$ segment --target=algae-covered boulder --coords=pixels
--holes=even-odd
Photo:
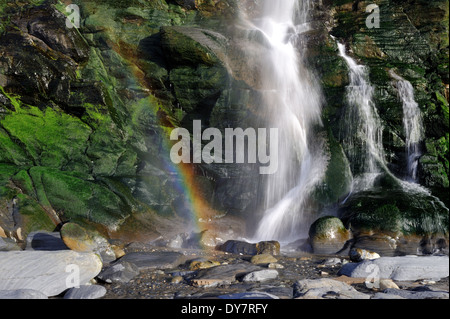
[[[309,233],[309,240],[314,252],[320,254],[331,254],[339,252],[344,246],[347,241],[351,238],[351,234],[349,230],[345,228],[344,224],[339,218],[332,216],[326,216],[320,218],[313,223],[310,228]]]

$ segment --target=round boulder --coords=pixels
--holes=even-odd
[[[331,254],[336,253],[342,249],[347,241],[351,238],[351,234],[349,230],[347,230],[342,222],[339,218],[332,216],[325,216],[315,221],[311,226],[309,231],[309,235],[310,243],[313,249],[314,253],[323,254]]]

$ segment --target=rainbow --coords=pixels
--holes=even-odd
[[[176,184],[176,190],[187,200],[191,225],[196,233],[200,233],[206,230],[213,230],[213,226],[207,222],[220,213],[213,208],[204,197],[200,188],[196,182],[195,167],[191,164],[175,164],[170,161],[170,157],[168,155],[164,161],[166,171],[173,174],[179,178]],[[151,89],[145,80],[145,76],[137,65],[138,59],[136,55],[137,49],[131,45],[123,42],[115,43],[111,42],[110,44],[114,51],[129,63],[133,73],[133,77],[139,85],[147,89],[151,93]],[[154,101],[156,97],[150,94],[148,98],[149,102],[148,105],[153,108],[153,112],[157,116],[160,126],[163,130],[165,135],[163,138],[163,149],[165,154],[169,154],[174,142],[170,140],[170,134],[176,126],[159,104],[156,108]]]

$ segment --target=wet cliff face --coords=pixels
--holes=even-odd
[[[192,120],[202,120],[203,128],[256,127],[262,120],[259,113],[258,52],[265,47],[259,39],[247,39],[235,24],[238,13],[257,14],[258,0],[238,1],[101,0],[97,1],[74,1],[81,9],[80,28],[67,28],[65,8],[71,1],[1,1],[0,9],[0,231],[16,237],[37,229],[53,229],[57,224],[68,220],[101,225],[110,231],[139,225],[149,231],[158,231],[152,221],[156,215],[170,218],[189,215],[189,197],[179,189],[187,179],[170,165],[168,135],[171,128],[180,126],[192,129]],[[447,202],[449,165],[448,80],[448,1],[373,1],[380,7],[380,29],[368,29],[365,23],[368,1],[316,1],[311,19],[315,29],[308,34],[309,43],[308,62],[320,79],[325,99],[323,114],[324,126],[316,129],[327,139],[330,161],[324,182],[314,196],[317,213],[337,203],[350,191],[352,174],[340,135],[348,75],[345,63],[339,55],[334,37],[345,43],[352,57],[370,68],[370,80],[376,88],[376,105],[384,126],[384,145],[390,170],[399,177],[405,170],[405,136],[402,123],[402,107],[389,74],[390,69],[412,83],[417,100],[424,115],[425,137],[419,168],[419,181]],[[192,166],[191,182],[197,183],[198,195],[204,197],[216,214],[230,213],[248,217],[262,207],[257,189],[262,181],[255,167],[218,165]]]

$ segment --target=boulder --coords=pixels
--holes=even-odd
[[[313,249],[314,253],[321,254],[331,254],[336,253],[342,249],[347,241],[351,238],[351,234],[349,230],[346,229],[343,223],[339,218],[332,216],[325,216],[315,221],[311,226],[309,231],[309,235],[310,243]]]
[[[110,262],[116,259],[115,253],[108,241],[108,240],[96,231],[91,229],[87,229],[75,223],[67,223],[62,226],[60,231],[62,239],[66,246],[71,249],[78,252],[91,252],[98,253],[102,258],[103,262]]]
[[[406,256],[404,257],[383,257],[373,260],[368,260],[358,263],[349,263],[343,266],[338,274],[356,278],[369,278],[367,277],[376,278],[391,279],[395,281],[414,281],[422,279],[440,280],[441,279],[449,276],[449,256],[428,256],[424,257],[412,256]]]
[[[102,266],[101,260],[95,253],[80,253],[69,250],[64,251],[22,251],[0,252],[0,290],[15,290],[26,289],[37,290],[47,296],[55,296],[74,286],[86,284],[100,273]]]

